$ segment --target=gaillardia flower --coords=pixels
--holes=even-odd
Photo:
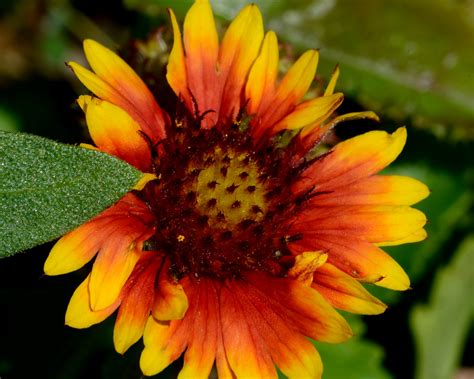
[[[320,378],[323,366],[311,339],[332,343],[343,342],[351,336],[350,327],[334,308],[361,314],[379,314],[387,307],[367,292],[361,281],[401,291],[409,287],[409,279],[400,266],[379,247],[424,240],[425,215],[409,206],[428,196],[425,185],[409,177],[376,175],[399,155],[407,139],[404,127],[392,134],[375,130],[340,143],[326,153],[318,156],[313,150],[333,126],[342,120],[361,117],[376,118],[371,112],[332,116],[344,97],[334,91],[338,73],[337,69],[322,96],[308,100],[304,98],[314,78],[319,54],[313,49],[303,54],[279,81],[278,77],[278,43],[274,32],[264,33],[261,15],[256,5],[247,6],[233,19],[220,44],[208,0],[196,0],[185,17],[183,37],[172,10],[170,15],[175,38],[165,76],[174,95],[153,94],[133,70],[119,56],[91,39],[84,42],[85,55],[93,71],[72,62],[68,65],[92,94],[78,97],[96,148],[120,158],[149,174],[149,181],[139,190],[133,190],[101,214],[58,240],[45,263],[45,273],[52,276],[77,270],[95,257],[91,273],[73,294],[66,313],[66,324],[81,329],[100,322],[118,310],[114,331],[115,349],[122,354],[143,336],[144,346],[139,365],[146,376],[158,373],[184,353],[184,363],[180,378],[207,378],[215,365],[219,378],[277,378],[276,366],[289,378]]]

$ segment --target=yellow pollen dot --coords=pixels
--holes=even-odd
[[[185,236],[183,235],[178,235],[177,238],[178,242],[183,242],[185,240]]]

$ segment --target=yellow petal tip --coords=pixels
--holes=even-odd
[[[153,180],[158,179],[156,175],[148,173],[145,173],[136,184],[133,188],[133,190],[141,191],[146,185],[149,182]]]

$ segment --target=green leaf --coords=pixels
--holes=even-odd
[[[384,369],[382,363],[384,356],[384,351],[382,347],[368,340],[361,338],[365,331],[365,325],[360,317],[352,314],[344,313],[345,317],[351,326],[355,336],[345,343],[337,344],[328,344],[312,341],[320,354],[323,364],[323,379],[390,379],[391,375]],[[279,379],[285,379],[286,377],[282,372],[278,370]]]
[[[387,379],[392,377],[384,368],[382,363],[384,356],[384,351],[382,347],[372,342],[361,337],[364,331],[365,326],[360,318],[354,316],[346,317],[350,323],[355,335],[351,340],[337,345],[320,343],[316,342],[314,343],[320,353],[324,367],[324,372],[323,377],[326,379],[345,379],[349,378],[358,379]]]
[[[415,339],[417,356],[416,379],[445,379],[452,378],[456,367],[459,362],[467,333],[474,318],[474,298],[472,294],[474,287],[474,235],[471,235],[462,243],[449,265],[438,272],[435,279],[428,305],[419,305],[413,308],[411,316],[411,326]]]
[[[31,135],[0,132],[0,221],[0,257],[8,256],[54,239],[74,228],[96,215],[118,200],[136,184],[143,174],[128,164],[109,155],[97,151],[61,144],[39,137]]]

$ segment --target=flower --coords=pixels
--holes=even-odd
[[[63,274],[79,269],[95,257],[91,273],[73,294],[66,313],[66,324],[81,329],[103,321],[118,309],[114,330],[115,349],[122,354],[143,336],[144,346],[139,365],[146,376],[158,373],[184,353],[184,366],[179,377],[207,378],[215,364],[219,377],[256,378],[277,377],[275,365],[289,378],[319,378],[322,373],[322,362],[310,338],[335,344],[351,337],[351,329],[335,308],[361,314],[379,314],[386,306],[367,292],[361,281],[401,291],[410,287],[405,271],[379,247],[419,241],[425,238],[425,215],[409,206],[428,196],[427,186],[409,177],[376,175],[399,155],[407,139],[404,127],[391,134],[375,130],[340,143],[325,154],[317,155],[313,149],[336,123],[351,118],[377,118],[371,111],[333,117],[344,96],[334,92],[339,70],[334,73],[323,95],[310,100],[303,99],[315,76],[319,56],[315,49],[305,52],[278,83],[278,43],[274,32],[264,33],[261,15],[256,5],[248,5],[233,19],[220,44],[208,0],[196,0],[185,17],[183,37],[173,12],[169,11],[175,39],[165,74],[173,95],[153,94],[135,72],[114,53],[91,39],[84,42],[84,50],[92,71],[70,61],[69,66],[94,96],[80,96],[78,102],[85,114],[90,134],[97,148],[119,158],[152,175],[140,190],[132,191],[103,213],[61,238],[53,248],[44,266],[47,275]]]

